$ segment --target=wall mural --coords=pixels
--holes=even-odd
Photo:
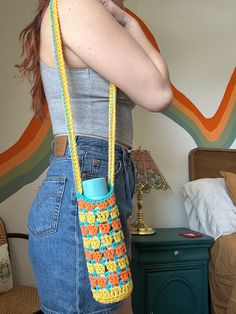
[[[42,123],[38,118],[33,117],[27,128],[16,143],[4,152],[0,154],[0,174],[1,178],[0,187],[0,202],[5,200],[25,185],[32,182],[37,179],[42,172],[47,168],[50,151],[50,145],[52,138],[50,119],[47,112],[47,117]],[[206,118],[189,99],[172,85],[174,97],[173,104],[169,110],[163,114],[170,118],[186,130],[193,138],[197,146],[210,147],[230,147],[234,141],[236,136],[236,68],[234,71],[227,86],[225,93],[216,113],[210,118]],[[141,19],[128,9],[125,10],[137,19],[142,27],[147,36],[156,49],[160,51],[155,39],[150,31]]]

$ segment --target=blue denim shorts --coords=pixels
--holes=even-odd
[[[101,304],[94,300],[91,292],[79,223],[77,203],[73,177],[70,153],[67,146],[65,155],[61,157],[51,156],[49,169],[45,178],[34,199],[28,218],[29,240],[29,253],[36,280],[39,295],[41,311],[46,314],[107,314],[114,313],[119,309],[121,302],[110,304]],[[116,150],[115,173],[115,192],[126,243],[129,247],[130,237],[127,223],[127,219],[132,212],[132,200],[135,183],[135,168],[128,151],[122,147],[117,145]],[[107,177],[108,147],[106,140],[79,136],[77,142],[79,161],[83,180],[98,177]]]

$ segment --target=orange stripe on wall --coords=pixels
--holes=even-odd
[[[145,33],[145,34],[154,47],[159,51],[160,51],[160,50],[154,36],[143,21],[133,12],[126,8],[125,7],[125,11],[128,13],[137,20],[140,24],[142,28]]]
[[[214,116],[210,118],[206,118],[197,108],[190,100],[174,87],[173,86],[174,92],[174,96],[177,101],[178,99],[178,103],[181,103],[181,108],[185,107],[193,113],[201,122],[204,126],[204,128],[208,129],[210,131],[214,130],[218,125],[224,114],[228,109],[227,107],[233,105],[234,105],[234,100],[232,100],[232,95],[236,94],[234,92],[236,88],[236,70],[235,70],[228,85],[223,98],[219,107],[217,111],[214,115]],[[232,103],[231,104],[228,102],[232,101]]]
[[[0,155],[0,164],[1,164],[11,158],[17,154],[25,147],[29,144],[37,133],[40,128],[41,128],[42,124],[42,122],[37,118],[35,117],[34,116],[28,126],[24,132],[21,136],[19,140],[12,146]]]
[[[220,105],[214,116],[210,118],[206,118],[189,99],[172,85],[173,92],[174,96],[174,104],[181,103],[181,108],[185,107],[192,112],[191,117],[194,115],[200,120],[204,128],[209,131],[213,131],[216,127],[217,128],[220,122],[225,114],[225,111],[232,110],[231,106],[234,106],[234,102],[236,98],[232,100],[232,95],[233,91],[236,86],[236,69],[235,69],[227,86],[224,96]],[[134,17],[140,24],[146,35],[155,48],[160,51],[157,43],[154,37],[148,28],[142,20],[136,15],[132,11],[125,9],[127,13]],[[232,101],[231,105],[229,104],[230,100]],[[225,125],[228,123],[226,121]],[[231,108],[228,108],[229,105]]]
[[[229,100],[228,106],[221,117],[221,119],[218,123],[217,127],[214,130],[210,131],[205,127],[205,125],[202,120],[199,119],[192,110],[188,108],[181,103],[177,100],[175,98],[174,103],[177,108],[178,108],[188,116],[199,128],[206,138],[210,141],[215,141],[220,137],[224,130],[230,118],[233,109],[235,104],[236,94],[236,89],[235,89],[231,96]]]
[[[29,144],[37,134],[41,127],[44,122],[39,119],[38,117],[34,116],[33,117],[28,126],[17,142],[7,150],[0,154],[0,165],[4,162],[15,156],[17,154]],[[46,106],[45,111],[45,119],[48,119],[49,115],[48,113],[48,109]]]
[[[26,160],[37,151],[38,148],[44,140],[51,126],[50,118],[46,118],[43,123],[42,126],[35,136],[28,145],[23,148],[18,154],[7,160],[2,164],[0,166],[0,175],[3,175],[9,171],[25,161]]]
[[[222,115],[223,115],[226,108],[229,104],[227,104],[231,101],[233,101],[233,103],[236,99],[235,97],[234,101],[230,98],[232,98],[231,95],[232,94],[235,92],[236,88],[236,68],[233,73],[226,89],[225,94],[223,98],[222,102],[214,117],[214,118],[216,122],[214,123],[217,123],[217,120],[220,120]]]

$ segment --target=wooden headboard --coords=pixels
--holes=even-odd
[[[223,170],[236,173],[236,149],[232,149],[210,148],[203,148],[199,147],[194,149],[190,151],[189,156],[189,179],[190,181],[203,178],[212,178],[221,177],[219,171]]]

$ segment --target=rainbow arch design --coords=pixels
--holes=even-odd
[[[0,154],[0,174],[1,178],[0,185],[0,201],[1,203],[25,185],[34,181],[48,166],[48,160],[51,153],[50,145],[53,138],[52,135],[50,119],[47,111],[46,119],[43,122],[34,116],[24,132],[16,143],[4,152]],[[236,70],[235,68],[226,88],[225,93],[216,113],[211,118],[206,118],[190,100],[182,93],[172,85],[174,97],[173,104],[170,109],[163,114],[170,118],[185,129],[193,138],[197,146],[210,147],[230,147],[234,141],[236,136]],[[160,51],[156,41],[153,35],[143,21],[131,11],[126,8],[125,10],[131,15],[137,19],[150,41],[157,50]]]
[[[172,89],[174,97],[173,103],[170,109],[163,113],[165,115],[180,125],[191,135],[198,146],[209,147],[230,147],[234,141],[236,137],[236,68],[235,68],[226,89],[225,93],[216,113],[211,118],[206,118],[196,106],[182,93],[172,84]],[[129,14],[136,18],[139,22],[150,41],[157,50],[160,51],[157,43],[150,31],[140,18],[135,15],[132,11],[126,9]]]
[[[50,119],[47,112],[47,117],[43,122],[38,118],[34,116],[26,129],[18,141],[11,147],[4,152],[0,154],[0,175],[1,179],[0,184],[0,203],[16,192],[25,185],[32,182],[37,179],[42,172],[48,167],[48,161],[50,154],[50,145],[53,138],[52,136]]]

